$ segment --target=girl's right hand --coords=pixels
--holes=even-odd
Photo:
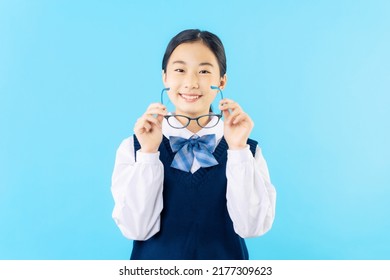
[[[159,103],[152,103],[143,115],[143,116],[138,119],[134,127],[134,132],[141,146],[141,152],[149,153],[153,153],[157,152],[159,147],[162,140],[162,124],[163,118],[167,113],[167,109],[163,104]]]

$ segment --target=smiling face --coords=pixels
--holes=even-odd
[[[226,75],[220,78],[220,71],[217,59],[213,52],[205,45],[200,41],[181,44],[175,48],[170,57],[167,65],[166,72],[163,72],[163,80],[165,87],[170,88],[168,95],[171,101],[175,106],[176,110],[175,114],[180,114],[192,117],[196,117],[204,114],[208,114],[210,106],[217,94],[217,90],[209,88],[212,86],[217,86],[223,89],[226,83]]]

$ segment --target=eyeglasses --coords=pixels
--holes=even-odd
[[[181,129],[185,128],[189,125],[191,121],[196,121],[199,126],[203,128],[211,128],[216,126],[219,122],[222,117],[222,112],[221,110],[219,114],[211,113],[199,116],[195,118],[193,118],[183,115],[172,114],[170,115],[164,116],[170,126],[177,129]],[[221,96],[221,99],[223,99],[223,93],[221,89],[219,87],[215,86],[211,86],[211,89],[218,90],[218,94],[219,92]],[[164,92],[169,90],[171,88],[164,88],[161,93],[161,104],[164,104],[163,95],[164,97]]]

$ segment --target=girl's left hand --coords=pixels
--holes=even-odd
[[[225,139],[228,143],[229,149],[242,149],[246,147],[249,136],[251,131],[254,126],[252,119],[245,113],[237,103],[232,100],[228,99],[222,99],[219,105],[220,110],[222,110],[224,118],[224,135]]]

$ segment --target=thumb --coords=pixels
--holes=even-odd
[[[227,123],[229,120],[229,118],[231,114],[227,108],[226,110],[224,110],[222,111],[223,115],[224,118]]]
[[[161,124],[164,118],[164,116],[160,115],[158,115],[157,118],[158,122]]]

